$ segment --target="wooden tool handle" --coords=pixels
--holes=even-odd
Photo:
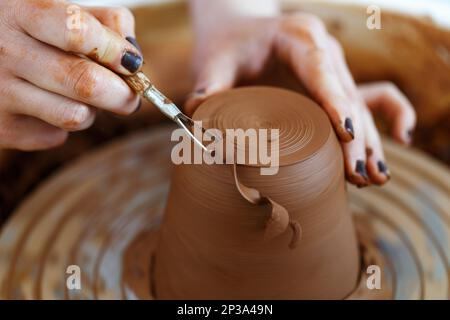
[[[130,87],[138,93],[142,95],[148,88],[152,86],[152,84],[148,77],[142,72],[139,72],[134,75],[130,76],[124,76],[123,78],[127,83]]]

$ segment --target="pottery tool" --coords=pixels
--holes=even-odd
[[[208,132],[194,121],[183,113],[177,106],[154,86],[146,75],[142,71],[135,74],[136,75],[124,77],[124,79],[130,87],[143,97],[154,104],[158,109],[170,119],[176,123],[182,128],[183,128],[188,135],[193,141],[197,145],[207,152],[212,153],[215,148],[209,148],[202,143],[192,132],[189,128],[193,128],[195,127],[200,130],[205,135],[209,137],[211,142],[212,141],[216,142],[221,138]]]

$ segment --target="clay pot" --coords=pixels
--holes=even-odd
[[[194,119],[203,121],[204,126],[217,128],[221,130],[232,128],[276,128],[280,129],[279,146],[279,172],[275,175],[261,175],[261,165],[236,165],[238,183],[256,190],[286,210],[290,220],[302,228],[296,246],[292,246],[295,228],[285,227],[273,237],[266,237],[273,206],[267,201],[259,205],[249,202],[238,189],[233,172],[233,165],[179,165],[174,168],[172,183],[155,258],[154,278],[157,299],[341,299],[350,294],[356,285],[359,269],[359,259],[356,238],[347,199],[342,152],[334,132],[326,115],[313,101],[295,92],[268,87],[249,87],[236,89],[214,96],[203,104],[194,115]]]

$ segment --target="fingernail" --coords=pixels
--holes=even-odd
[[[356,165],[356,167],[355,171],[366,180],[368,180],[368,174],[367,174],[365,162],[361,160],[357,160]]]
[[[132,52],[127,51],[123,56],[121,62],[122,66],[132,73],[134,73],[138,71],[139,70],[141,66],[143,61],[142,57]]]
[[[390,178],[390,173],[386,165],[383,161],[381,161],[381,160],[377,162],[378,170],[389,178]]]
[[[411,129],[407,131],[407,139],[408,143],[411,143],[413,140],[413,130]]]
[[[131,43],[134,47],[138,49],[141,54],[142,54],[142,49],[135,38],[130,36],[129,36],[125,38],[127,39],[126,40]]]
[[[362,189],[360,188],[364,188],[368,186],[368,184],[359,184],[358,183],[357,188]]]
[[[198,89],[192,93],[194,94],[192,95],[197,96],[204,95],[206,93],[206,89],[204,88],[200,88],[202,89]]]
[[[345,121],[345,129],[351,136],[353,140],[354,138],[354,130],[352,120],[350,118],[346,118]]]
[[[190,94],[188,98],[191,99],[195,99],[201,97],[206,94],[206,89],[202,88],[203,89],[198,89],[194,91]]]
[[[139,99],[139,102],[137,107],[133,113],[131,114],[135,114],[139,112],[142,106],[142,99]]]

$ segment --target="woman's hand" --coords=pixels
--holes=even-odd
[[[196,27],[197,38],[196,69],[198,76],[195,90],[186,105],[186,112],[191,113],[208,97],[217,92],[232,88],[239,79],[254,77],[261,73],[270,57],[274,55],[289,65],[311,94],[327,113],[341,142],[344,154],[347,179],[352,183],[362,187],[371,184],[383,184],[389,180],[389,172],[383,152],[379,134],[373,120],[371,111],[378,109],[392,122],[394,138],[401,143],[409,144],[416,120],[414,110],[406,98],[392,83],[381,83],[362,86],[358,89],[348,69],[341,46],[327,31],[321,20],[311,14],[301,13],[280,16],[279,12],[269,10],[262,14],[251,15],[239,13],[232,13],[226,18],[219,18],[227,15],[224,7],[217,10],[221,14],[214,15],[214,6],[211,2],[207,17],[196,14],[206,5],[204,0],[193,0],[194,23]],[[220,0],[214,4],[224,3]],[[261,8],[264,3],[258,2]]]
[[[15,148],[23,150],[32,150],[49,148],[63,143],[67,137],[68,132],[86,129],[94,122],[96,108],[124,115],[132,113],[137,109],[139,98],[115,72],[125,75],[133,74],[141,67],[142,58],[134,39],[134,18],[128,10],[121,8],[81,8],[65,1],[53,0],[1,0],[0,8],[0,148]]]

